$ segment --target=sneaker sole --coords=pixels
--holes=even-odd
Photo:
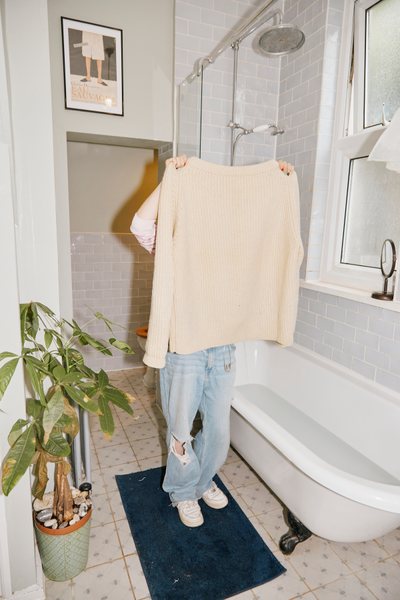
[[[217,509],[221,509],[227,506],[228,502],[228,501],[227,497],[226,500],[217,503],[203,497],[204,502],[210,507],[219,510]]]
[[[193,521],[185,519],[185,517],[179,513],[178,512],[181,521],[185,526],[195,528],[193,527],[197,527],[201,526],[204,522],[204,519]]]

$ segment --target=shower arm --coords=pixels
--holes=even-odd
[[[242,36],[239,37],[236,41],[240,44],[243,40],[268,21],[278,16],[277,23],[274,25],[281,25],[283,16],[281,9],[277,9],[273,12],[268,14],[263,17],[253,25],[250,29],[245,31]]]
[[[257,9],[248,19],[245,23],[231,34],[227,36],[220,43],[210,54],[196,61],[192,72],[182,81],[182,85],[190,83],[198,76],[201,74],[202,70],[214,62],[217,57],[227,48],[234,45],[236,41],[243,39],[252,32],[248,30],[254,27],[253,31],[267,20],[277,15],[277,11],[271,15],[265,15],[265,20],[261,19],[263,15],[268,8],[278,0],[268,0],[261,9]]]

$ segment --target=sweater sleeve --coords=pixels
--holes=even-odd
[[[158,213],[154,271],[149,326],[145,353],[143,362],[149,366],[156,368],[162,368],[165,364],[165,358],[168,348],[173,300],[174,278],[173,245],[173,236],[174,232],[176,195],[175,186],[176,170],[174,165],[169,165],[165,171],[161,186]]]
[[[156,228],[155,219],[144,219],[140,217],[136,212],[131,224],[130,229],[133,234],[137,239],[140,245],[144,248],[150,253],[154,253],[155,242],[156,236]]]

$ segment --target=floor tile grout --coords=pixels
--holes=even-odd
[[[282,527],[281,506],[277,499],[251,467],[233,449],[220,474],[227,487],[245,512],[278,560],[289,568],[287,579],[283,578],[280,588],[270,588],[273,594],[269,597],[268,585],[274,586],[272,582],[248,591],[253,598],[275,597],[273,589],[280,589],[279,598],[286,600],[320,598],[319,593],[326,588],[335,595],[335,584],[344,583],[347,578],[351,589],[357,585],[372,597],[379,599],[368,584],[366,576],[370,568],[390,560],[397,564],[395,557],[400,557],[400,549],[394,549],[395,539],[391,538],[386,544],[373,540],[372,553],[359,566],[353,548],[348,560],[342,558],[343,552],[335,543],[327,542],[326,549],[331,552],[329,560],[333,561],[331,574],[325,573],[319,581],[328,580],[322,585],[317,583],[316,569],[311,565],[312,581],[307,581],[308,571],[303,569],[295,554],[287,556],[281,553],[278,542]],[[92,565],[85,570],[89,572],[96,568],[120,561],[126,571],[132,600],[150,600],[148,596],[144,597],[145,589],[141,574],[136,582],[136,572],[139,556],[136,549],[132,550],[126,537],[126,555],[124,549],[124,537],[129,524],[119,500],[118,490],[114,488],[113,480],[118,471],[128,472],[130,463],[136,469],[143,470],[150,464],[161,464],[165,462],[166,450],[161,445],[163,421],[156,416],[155,394],[145,389],[139,377],[143,375],[143,371],[130,378],[125,371],[119,381],[121,387],[131,389],[128,393],[136,398],[132,408],[140,413],[137,419],[125,419],[122,411],[112,406],[116,429],[115,434],[126,438],[114,443],[102,445],[101,432],[91,416],[91,449],[93,470],[103,491],[98,494],[93,490],[94,506],[104,498],[111,507],[110,522],[106,525],[112,525],[121,556]],[[113,463],[121,444],[130,449],[133,456],[122,463]],[[155,454],[138,457],[141,453],[140,448],[146,448],[149,440],[153,440],[157,444]],[[317,552],[313,556],[311,548],[308,562],[315,561],[316,566],[323,566]],[[112,448],[109,465],[103,466],[107,448]],[[103,523],[92,524],[93,530],[102,527]],[[339,568],[346,572],[344,576],[338,576]],[[135,436],[135,425],[144,424],[138,428]],[[138,586],[141,591],[135,594],[135,590]],[[247,474],[251,479],[246,482]],[[147,429],[153,433],[147,435]],[[321,538],[313,537],[317,542]],[[134,562],[129,561],[135,557]]]

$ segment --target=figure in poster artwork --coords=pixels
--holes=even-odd
[[[103,35],[96,33],[83,30],[82,33],[82,56],[85,57],[86,71],[86,76],[80,81],[85,82],[91,82],[91,65],[92,59],[96,60],[97,68],[97,83],[107,87],[107,83],[102,78],[102,70],[103,62],[105,57],[104,52]]]
[[[122,59],[122,30],[111,27],[61,17],[63,41],[63,57],[65,92],[65,107],[69,109],[84,110],[123,116],[123,82]]]

